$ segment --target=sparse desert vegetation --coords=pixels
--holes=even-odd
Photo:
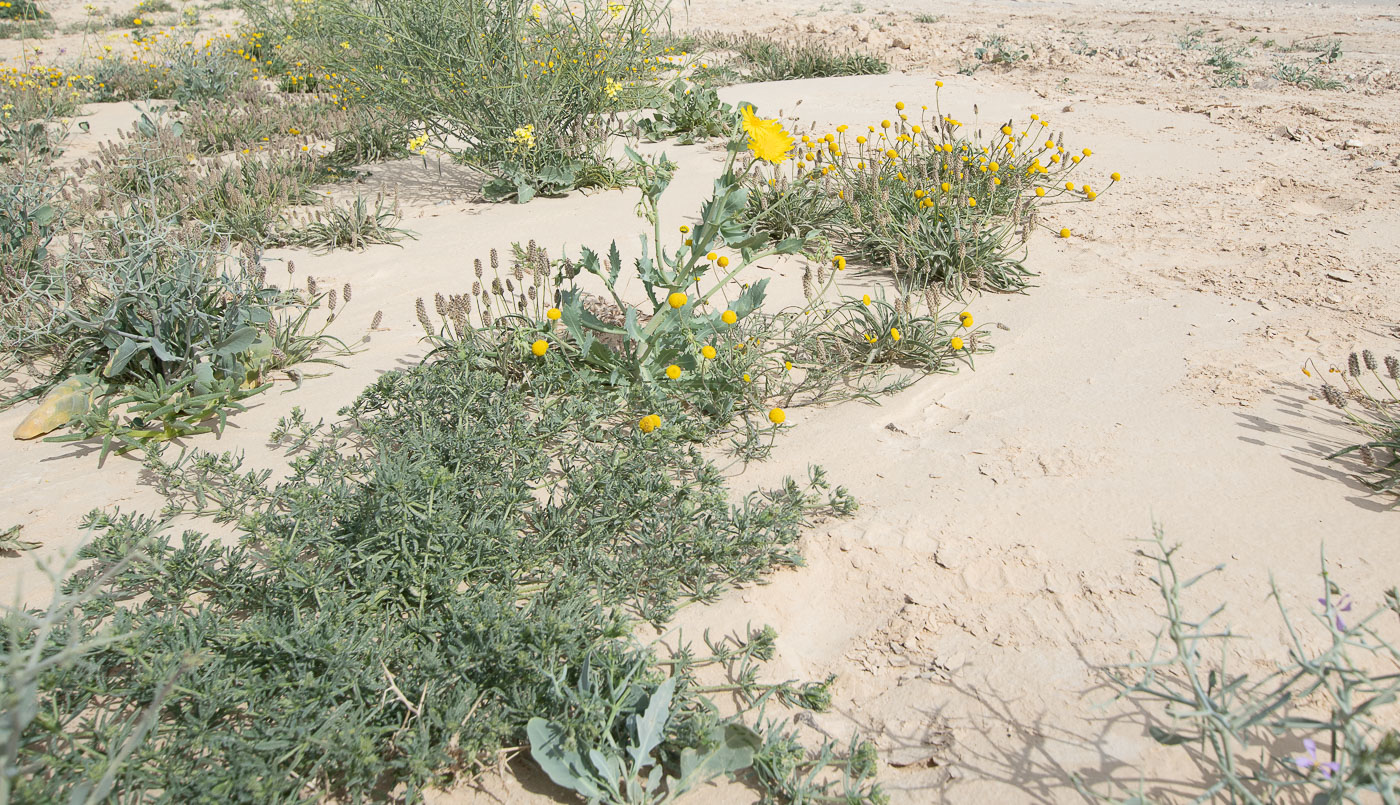
[[[764,802],[1079,801],[1393,801],[1400,793],[1393,529],[1400,479],[1396,349],[1358,347],[1343,367],[1327,363],[1359,338],[1400,338],[1380,218],[1396,209],[1393,78],[1360,35],[1269,29],[1113,13],[1045,23],[965,9],[747,7],[721,0],[674,6],[658,0],[258,0],[68,6],[0,1],[0,415],[12,435],[0,473],[0,604],[0,802],[549,800],[655,804],[685,797]],[[1280,613],[1246,642],[1205,599]],[[1230,555],[1229,570],[1188,570]]]

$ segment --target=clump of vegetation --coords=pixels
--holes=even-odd
[[[1333,458],[1350,455],[1360,458],[1366,469],[1376,479],[1366,481],[1375,491],[1400,493],[1400,359],[1390,354],[1379,362],[1372,350],[1363,350],[1360,354],[1351,353],[1345,370],[1333,367],[1331,372],[1342,376],[1344,388],[1340,390],[1324,382],[1321,391],[1323,399],[1344,413],[1349,424],[1363,435],[1365,441],[1345,448],[1328,457]]]
[[[778,81],[808,78],[880,74],[888,73],[889,65],[878,57],[857,51],[836,51],[826,43],[803,40],[781,41],[753,34],[718,35],[707,38],[703,43],[707,48],[734,52],[738,60],[733,66],[753,81]]]
[[[1246,65],[1239,59],[1246,54],[1246,49],[1236,46],[1219,45],[1213,49],[1205,61],[1206,65],[1215,68],[1214,86],[1239,88],[1248,86],[1248,80],[1245,70]]]
[[[32,21],[49,19],[49,13],[41,9],[34,0],[7,0],[0,8],[0,19],[19,21]]]
[[[487,172],[492,178],[483,189],[489,199],[527,201],[538,193],[556,194],[580,187],[615,184],[627,178],[614,170],[606,153],[608,136],[625,130],[613,112],[643,106],[658,93],[651,80],[670,66],[650,34],[664,11],[650,2],[566,4],[560,0],[531,4],[525,0],[431,0],[419,3],[378,5],[371,12],[351,0],[334,0],[311,8],[298,4],[257,14],[260,25],[279,36],[290,35],[313,53],[319,74],[341,76],[326,88],[352,104],[362,99],[392,109],[400,119],[420,121],[424,140]]]
[[[517,362],[505,375],[473,342],[463,341],[413,371],[386,373],[349,408],[342,426],[313,425],[294,415],[275,434],[295,454],[284,481],[242,466],[239,456],[196,453],[148,463],[175,511],[206,512],[238,526],[239,545],[189,531],[174,541],[158,519],[131,515],[89,517],[96,536],[82,554],[92,562],[63,585],[66,590],[96,589],[57,635],[24,618],[3,621],[10,657],[49,656],[65,645],[79,646],[19,693],[27,710],[51,715],[19,726],[1,779],[21,801],[68,799],[74,789],[110,778],[126,797],[158,792],[178,800],[253,786],[260,799],[323,797],[397,786],[409,792],[490,766],[528,741],[537,759],[586,757],[603,774],[620,747],[646,748],[632,758],[687,781],[734,772],[770,796],[804,801],[831,796],[873,801],[874,750],[861,744],[809,753],[766,707],[828,707],[830,683],[762,683],[756,663],[773,655],[771,629],[711,644],[713,657],[689,648],[670,661],[631,638],[632,617],[662,623],[686,600],[703,600],[797,560],[794,542],[811,518],[849,513],[854,503],[815,472],[807,485],[790,481],[732,504],[721,473],[688,442],[666,430],[639,433],[629,398],[560,363]],[[104,748],[122,745],[138,718],[147,732],[115,765]],[[728,683],[706,688],[693,671],[713,665],[734,671]],[[741,702],[740,712],[726,718],[705,697],[721,691]],[[623,801],[632,784],[613,779],[606,801]]]
[[[730,138],[737,132],[739,115],[730,104],[722,102],[713,88],[677,80],[672,86],[669,94],[650,118],[644,118],[638,122],[639,131],[645,139],[655,141],[674,138],[679,144],[685,145],[713,138]]]
[[[1400,733],[1396,729],[1400,651],[1377,631],[1381,619],[1400,615],[1400,595],[1394,590],[1370,613],[1351,614],[1356,603],[1339,585],[1323,561],[1320,608],[1309,613],[1312,630],[1287,611],[1276,585],[1270,590],[1290,639],[1289,654],[1274,672],[1256,678],[1230,669],[1229,658],[1238,635],[1219,624],[1221,606],[1204,615],[1190,615],[1185,597],[1187,590],[1222,566],[1183,579],[1177,563],[1178,546],[1168,547],[1159,529],[1149,549],[1137,553],[1157,566],[1166,622],[1151,653],[1110,672],[1123,697],[1142,703],[1160,704],[1171,723],[1165,727],[1150,725],[1147,730],[1159,743],[1188,750],[1208,774],[1197,800],[1261,803],[1293,799],[1317,802],[1393,801],[1400,791]],[[1086,792],[1096,801],[1120,801]]]
[[[343,206],[328,202],[299,224],[295,223],[285,237],[287,244],[328,251],[339,248],[362,249],[369,245],[395,243],[412,235],[396,226],[401,217],[397,201],[386,202],[382,195],[376,197],[372,207],[366,197],[357,195],[350,204]]]
[[[1318,63],[1331,64],[1340,60],[1344,56],[1342,43],[1340,39],[1330,38],[1328,39],[1317,39],[1301,40],[1290,44],[1280,49],[1285,52],[1311,52],[1316,53],[1315,59]]]
[[[998,34],[987,37],[983,42],[974,52],[975,59],[984,64],[1001,65],[1010,65],[1030,59],[1029,55],[1013,43],[1009,42],[1003,35]]]
[[[788,171],[751,183],[746,215],[754,228],[784,237],[809,232],[829,241],[833,249],[851,258],[890,265],[903,289],[938,284],[959,293],[967,287],[1006,292],[1023,288],[1029,276],[1019,256],[1044,204],[1096,200],[1099,190],[1072,180],[1092,151],[1071,154],[1036,114],[1021,131],[1008,120],[989,137],[979,130],[965,135],[962,122],[925,106],[916,124],[900,102],[895,120],[884,120],[857,134],[844,125],[822,136],[803,135]],[[1121,178],[1114,172],[1105,188]],[[1059,236],[1070,237],[1069,229],[1059,229]]]
[[[209,238],[197,225],[171,229],[147,209],[134,209],[83,240],[73,237],[61,259],[47,260],[17,279],[0,322],[7,374],[21,368],[37,381],[27,390],[0,401],[6,407],[42,394],[45,399],[16,429],[17,438],[33,438],[70,424],[75,432],[53,438],[61,441],[101,437],[104,455],[113,448],[124,451],[147,442],[221,430],[229,413],[241,409],[241,400],[267,389],[274,373],[312,359],[328,346],[346,347],[310,324],[310,315],[328,298],[334,318],[336,293],[282,291],[265,283],[265,269],[256,251],[246,250],[233,267],[228,265],[228,243]]]
[[[1340,89],[1344,86],[1341,82],[1322,75],[1317,72],[1314,65],[1280,63],[1275,66],[1274,77],[1279,81],[1310,90],[1331,90]]]

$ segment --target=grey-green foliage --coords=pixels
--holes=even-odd
[[[739,116],[734,107],[721,101],[713,88],[677,81],[660,107],[650,118],[643,118],[638,123],[642,136],[651,141],[674,138],[681,144],[689,144],[713,138],[726,138],[734,136],[738,129]]]
[[[705,45],[712,49],[733,51],[738,57],[734,66],[749,76],[751,81],[777,81],[809,78],[877,74],[886,74],[890,66],[881,58],[858,51],[834,50],[828,43],[808,40],[778,40],[754,34],[737,35],[717,35],[705,40]]]
[[[1276,64],[1274,77],[1280,81],[1310,90],[1331,90],[1340,89],[1344,86],[1341,82],[1322,75],[1316,72],[1316,65],[1281,63]]]
[[[1004,35],[997,34],[987,37],[980,46],[975,49],[974,56],[979,62],[994,64],[1011,64],[1029,59],[1029,55],[1017,45],[1008,41]]]
[[[562,723],[534,717],[526,724],[532,757],[556,784],[572,789],[593,802],[618,803],[668,803],[696,786],[723,774],[731,774],[749,768],[763,740],[752,730],[740,724],[718,724],[710,731],[708,745],[699,750],[690,746],[681,749],[676,770],[668,770],[657,752],[664,740],[672,716],[673,700],[678,677],[673,676],[656,686],[648,698],[631,686],[623,687],[612,704],[617,714],[626,714],[627,741],[620,745],[610,738],[601,746],[570,746],[568,728]],[[646,709],[635,712],[643,701]]]
[[[1365,440],[1343,448],[1328,457],[1334,459],[1345,456],[1361,460],[1364,482],[1377,492],[1400,493],[1400,357],[1388,354],[1381,360],[1370,350],[1350,354],[1346,370],[1341,373],[1344,391],[1325,383],[1321,388],[1322,398],[1342,412],[1348,425]]]
[[[102,749],[177,676],[149,733],[114,775],[123,795],[186,802],[274,802],[355,798],[390,789],[412,801],[426,786],[495,762],[501,749],[526,742],[532,717],[562,726],[576,746],[623,746],[633,711],[605,704],[653,692],[666,675],[656,657],[632,637],[632,616],[662,624],[684,600],[710,600],[733,584],[756,581],[773,568],[798,563],[795,542],[813,516],[850,505],[841,490],[829,493],[820,474],[732,500],[721,472],[690,442],[635,430],[636,402],[562,366],[519,364],[503,375],[473,342],[463,342],[418,368],[384,374],[350,406],[344,424],[325,428],[293,415],[275,434],[292,454],[280,472],[244,469],[239,456],[192,453],[167,462],[153,455],[147,465],[169,502],[167,514],[204,512],[235,526],[234,539],[170,533],[162,519],[131,514],[91,516],[96,535],[83,555],[93,561],[64,586],[76,590],[107,574],[62,639],[85,641],[107,629],[130,638],[85,652],[80,663],[49,669],[38,683],[37,708],[47,716],[26,726],[17,763],[33,772],[17,779],[16,802],[53,802],[106,773]],[[752,722],[766,740],[756,755],[753,782],[775,797],[809,800],[834,786],[873,798],[868,748],[851,771],[831,746],[810,757],[788,731]],[[680,677],[659,745],[655,718],[647,723],[649,756],[669,770],[709,755],[720,717],[687,672],[698,663],[689,655],[672,663]],[[828,702],[802,687],[757,685],[747,672],[736,682],[745,701]],[[23,624],[7,620],[5,638],[20,653],[56,641]],[[771,657],[771,633],[751,641]],[[134,550],[150,558],[118,567]],[[726,659],[755,652],[726,648]]]
[[[1201,615],[1191,614],[1185,596],[1190,588],[1224,566],[1184,578],[1177,564],[1180,545],[1168,546],[1159,528],[1140,556],[1156,564],[1166,621],[1150,653],[1109,671],[1112,682],[1138,705],[1160,706],[1167,723],[1148,725],[1148,732],[1158,743],[1191,752],[1207,774],[1195,802],[1220,801],[1253,805],[1286,801],[1325,803],[1400,802],[1400,733],[1397,729],[1400,651],[1381,634],[1400,612],[1400,591],[1392,589],[1368,612],[1344,592],[1323,560],[1318,608],[1300,620],[1285,608],[1276,583],[1269,590],[1289,639],[1288,657],[1279,658],[1278,671],[1256,675],[1232,667],[1235,642],[1242,638],[1220,622],[1223,605]],[[1150,802],[1141,792],[1127,800],[1095,794],[1095,800]]]
[[[30,272],[0,318],[8,368],[22,361],[41,379],[37,386],[0,401],[7,406],[47,391],[64,395],[63,416],[49,422],[43,430],[75,420],[78,432],[68,438],[103,437],[104,451],[117,444],[127,448],[143,440],[169,438],[218,429],[241,400],[266,388],[270,373],[308,359],[333,340],[310,326],[309,315],[321,302],[320,296],[284,290],[267,284],[261,257],[251,249],[235,260],[226,241],[210,237],[195,224],[176,229],[136,214],[113,222],[86,241],[75,240],[62,259]]]
[[[358,195],[347,206],[329,202],[315,212],[312,218],[293,228],[284,238],[290,244],[328,251],[338,248],[362,249],[372,244],[393,244],[405,238],[414,237],[411,233],[396,226],[401,217],[397,200],[390,200],[387,204],[381,194],[375,198],[372,206],[366,197]]]

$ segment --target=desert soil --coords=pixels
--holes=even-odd
[[[1286,636],[1268,594],[1272,577],[1291,611],[1315,610],[1322,550],[1337,584],[1368,610],[1395,584],[1400,548],[1395,500],[1375,497],[1351,475],[1357,467],[1324,458],[1351,438],[1301,369],[1308,360],[1323,373],[1354,349],[1400,352],[1400,166],[1400,5],[1393,3],[1212,2],[934,2],[842,4],[692,0],[677,21],[696,30],[767,32],[878,52],[896,67],[890,75],[736,86],[721,93],[819,130],[891,117],[895,101],[931,106],[941,78],[941,108],[972,125],[1045,116],[1070,146],[1093,148],[1085,176],[1102,186],[1114,170],[1126,179],[1092,203],[1046,208],[1044,223],[1076,232],[1068,241],[1044,232],[1031,239],[1028,263],[1039,275],[1030,293],[968,300],[978,322],[993,322],[994,353],[978,356],[976,370],[932,377],[876,407],[854,404],[789,412],[794,426],[766,463],[731,470],[742,489],[821,465],[862,502],[856,517],[819,524],[803,542],[808,565],[684,613],[663,643],[767,622],[779,630],[779,655],[766,671],[774,678],[838,677],[834,710],[803,722],[803,729],[843,737],[859,729],[883,749],[882,783],[897,802],[1082,802],[1073,778],[1103,794],[1138,788],[1172,802],[1200,775],[1187,755],[1154,743],[1139,704],[1113,701],[1101,669],[1151,645],[1161,609],[1151,563],[1133,554],[1159,523],[1190,569],[1227,565],[1193,591],[1196,613],[1221,603],[1240,634],[1235,667],[1265,673],[1286,656]],[[612,238],[635,245],[634,191],[540,200],[523,207],[484,205],[451,165],[410,161],[373,168],[368,188],[395,191],[418,239],[356,253],[275,253],[325,285],[352,282],[356,299],[337,327],[357,340],[377,308],[385,324],[343,368],[263,396],[217,440],[195,440],[194,447],[248,450],[252,462],[274,465],[264,437],[293,406],[329,419],[379,372],[411,365],[421,355],[413,299],[466,288],[471,259],[533,237],[556,253]],[[78,518],[93,507],[153,510],[160,504],[134,459],[110,459],[99,468],[94,446],[0,441],[0,527],[18,522],[40,549],[0,560],[0,592],[37,601],[48,587],[32,560],[54,563],[81,541]],[[520,762],[436,797],[440,801],[524,801],[563,796]],[[713,148],[666,148],[683,167],[662,211],[674,226],[693,214],[720,162]],[[1310,91],[1271,79],[1275,62],[1306,63],[1314,54],[1284,47],[1334,37],[1345,55],[1320,69],[1344,88]],[[1217,44],[1249,48],[1249,87],[1219,87],[1205,56]],[[71,138],[75,158],[133,119],[129,104],[90,109],[91,130]],[[1000,35],[1027,58],[962,74],[991,35]],[[701,793],[698,801],[753,801],[752,793],[729,785]],[[767,274],[793,298],[799,273],[777,262]],[[7,434],[28,411],[0,411]],[[876,279],[879,266],[852,272],[852,284]],[[1206,50],[1180,47],[1193,31]]]

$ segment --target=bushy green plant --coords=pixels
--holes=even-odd
[[[1004,65],[1009,65],[1029,59],[1029,55],[1013,43],[1009,42],[1005,36],[998,34],[987,37],[980,46],[975,49],[974,56],[978,61],[985,64]]]
[[[902,290],[936,283],[958,293],[967,288],[1010,292],[1025,287],[1030,274],[1022,263],[1024,244],[1037,225],[1038,210],[1047,204],[1095,200],[1100,190],[1071,181],[1092,151],[1069,152],[1037,115],[1019,131],[1009,120],[988,135],[979,129],[968,132],[957,119],[925,106],[915,123],[900,102],[891,118],[856,134],[843,124],[825,135],[804,135],[786,169],[747,173],[750,193],[745,215],[751,227],[774,236],[808,235],[847,257],[888,265]],[[1119,179],[1111,173],[1108,186]]]
[[[3,7],[0,7],[0,19],[25,21],[44,20],[50,17],[49,13],[40,8],[34,0],[8,0]]]
[[[265,285],[265,269],[255,252],[247,252],[234,268],[228,267],[227,243],[211,239],[195,225],[174,231],[139,214],[112,222],[87,243],[77,243],[47,271],[32,271],[3,316],[5,349],[42,379],[36,387],[1,401],[6,406],[47,391],[43,401],[15,432],[20,438],[32,438],[72,423],[76,432],[53,439],[68,440],[101,437],[104,455],[113,448],[125,450],[146,442],[220,430],[229,412],[241,409],[240,401],[267,388],[272,373],[313,358],[314,353],[333,342],[321,329],[308,331],[308,317],[323,299]]]
[[[391,244],[413,235],[394,225],[401,219],[397,201],[386,202],[382,195],[375,197],[372,208],[368,199],[357,195],[349,205],[343,206],[329,202],[316,210],[309,219],[293,226],[286,236],[286,243],[329,251],[338,248],[362,249],[371,244]]]
[[[96,536],[83,554],[92,561],[64,589],[97,588],[63,637],[82,644],[107,627],[128,639],[82,651],[81,662],[50,668],[35,687],[34,706],[51,717],[23,726],[18,745],[16,795],[22,801],[55,800],[108,773],[125,797],[321,799],[394,788],[411,800],[425,787],[497,762],[500,752],[535,738],[531,719],[542,719],[559,747],[624,747],[641,703],[670,696],[669,719],[648,721],[648,754],[659,766],[676,770],[713,754],[715,736],[741,735],[753,761],[747,779],[774,798],[808,801],[838,794],[853,802],[873,800],[873,751],[856,743],[849,759],[830,744],[809,755],[786,728],[764,720],[765,703],[827,707],[830,682],[761,684],[754,663],[772,655],[772,631],[717,645],[712,659],[688,650],[667,663],[632,638],[629,614],[660,623],[686,600],[710,600],[722,590],[798,560],[793,544],[811,517],[854,508],[816,472],[806,486],[791,481],[732,503],[721,473],[691,445],[662,432],[639,434],[627,398],[562,365],[514,364],[503,376],[475,341],[463,341],[416,369],[383,375],[348,408],[343,425],[314,426],[295,414],[274,434],[293,454],[280,481],[264,470],[244,470],[239,456],[193,453],[147,463],[174,511],[206,512],[237,526],[237,542],[187,532],[173,540],[157,517],[92,515]],[[741,714],[723,719],[692,670],[728,661],[741,671],[723,690],[746,704]],[[155,710],[147,738],[110,772],[102,751],[143,707]],[[8,643],[24,652],[49,652],[57,638],[6,621]],[[137,550],[151,561],[118,565]],[[163,686],[178,673],[178,684],[162,699]]]
[[[1281,63],[1276,64],[1274,76],[1279,81],[1310,90],[1330,90],[1341,89],[1344,85],[1339,81],[1328,78],[1316,72],[1314,65]]]
[[[1321,387],[1322,398],[1342,412],[1350,426],[1362,434],[1366,441],[1339,450],[1328,457],[1354,456],[1361,459],[1367,473],[1376,477],[1367,484],[1379,492],[1400,493],[1400,358],[1389,354],[1380,362],[1371,350],[1363,350],[1360,354],[1352,353],[1344,370],[1333,366],[1333,372],[1343,377],[1344,389],[1340,390],[1326,383]],[[1369,374],[1371,382],[1365,380]]]
[[[716,92],[710,87],[678,81],[672,85],[669,97],[664,100],[658,110],[649,118],[644,118],[638,122],[639,131],[645,139],[652,141],[674,138],[681,144],[690,144],[712,138],[730,138],[737,132],[739,116],[734,107],[721,101]]]
[[[833,50],[828,43],[804,40],[781,41],[755,34],[712,36],[705,43],[711,49],[732,51],[738,56],[738,62],[735,66],[755,81],[777,81],[810,78],[858,75],[886,74],[890,66],[879,57],[857,51]]]
[[[569,4],[559,0],[427,0],[423,2],[366,5],[355,0],[327,0],[311,9],[297,2],[251,10],[260,26],[306,44],[315,54],[318,72],[341,76],[330,89],[351,104],[362,102],[391,108],[400,119],[417,120],[428,140],[492,176],[483,189],[489,199],[527,201],[538,193],[554,194],[609,179],[606,139],[623,128],[609,113],[639,106],[654,92],[649,80],[667,66],[648,32],[659,23],[664,10],[649,0],[624,4],[597,1]]]
[[[1196,800],[1259,804],[1283,801],[1338,802],[1400,802],[1400,732],[1396,728],[1400,651],[1378,631],[1380,619],[1400,615],[1400,593],[1392,589],[1371,612],[1352,615],[1354,604],[1323,562],[1320,607],[1310,613],[1311,631],[1284,607],[1277,585],[1270,590],[1289,638],[1289,652],[1276,671],[1257,677],[1231,668],[1231,653],[1238,636],[1219,622],[1223,606],[1202,615],[1189,614],[1185,593],[1203,578],[1222,569],[1220,565],[1185,579],[1176,561],[1180,546],[1168,546],[1159,528],[1148,548],[1137,553],[1158,566],[1156,581],[1165,604],[1164,625],[1150,654],[1112,670],[1110,678],[1135,703],[1161,704],[1170,721],[1167,726],[1148,725],[1149,734],[1161,744],[1191,751],[1208,775]],[[1097,801],[1147,802],[1143,794],[1124,799],[1088,792],[1081,781],[1079,787]],[[1323,642],[1321,649],[1309,648],[1318,634]]]

